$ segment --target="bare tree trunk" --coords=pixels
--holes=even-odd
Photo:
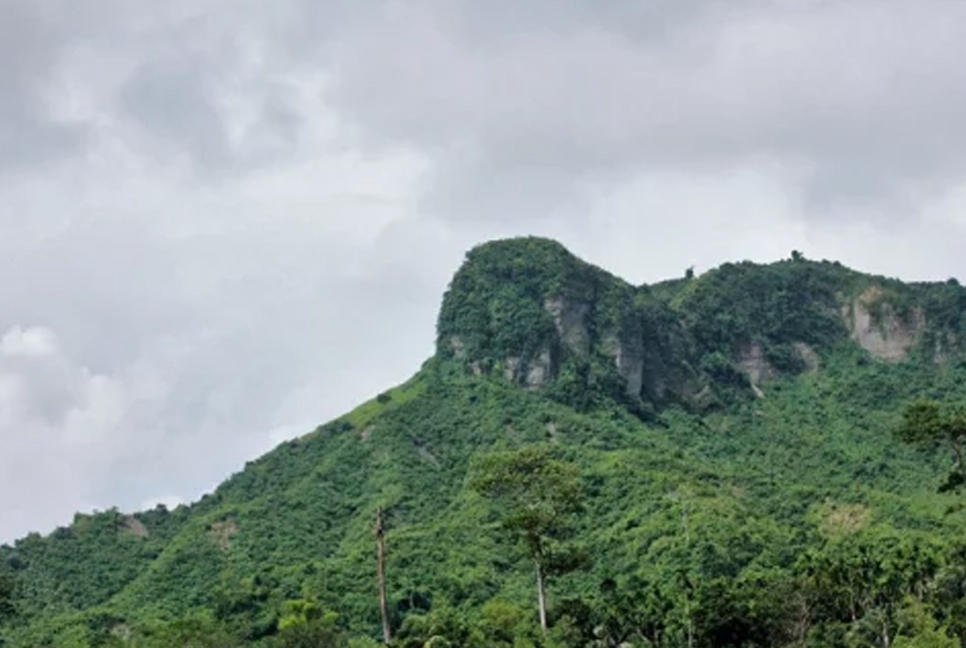
[[[807,636],[809,631],[811,620],[810,610],[806,599],[803,596],[800,600],[800,610],[796,621],[794,634],[797,645],[804,645]]]
[[[547,622],[546,605],[546,596],[543,570],[539,561],[535,561],[539,610],[540,624],[542,629],[545,633],[548,628]]]
[[[378,552],[377,557],[377,570],[379,590],[380,608],[382,618],[384,643],[388,645],[391,641],[391,629],[389,620],[386,590],[385,569],[385,550],[384,529],[382,519],[382,510],[380,506],[377,510],[376,531]]]

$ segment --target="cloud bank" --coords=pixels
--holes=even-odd
[[[408,377],[431,352],[438,299],[467,247],[493,237],[530,233],[557,237],[577,253],[638,283],[736,259],[772,260],[793,250],[908,279],[940,279],[959,274],[966,247],[966,75],[961,34],[966,6],[942,0],[692,0],[687,2],[443,0],[347,2],[202,0],[161,2],[10,0],[0,7],[0,194],[0,467],[0,541],[68,523],[74,511],[190,501],[260,453]]]

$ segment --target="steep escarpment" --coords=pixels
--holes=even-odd
[[[944,283],[903,284],[899,282],[870,282],[864,291],[842,306],[842,314],[848,325],[852,339],[874,356],[889,361],[907,361],[913,353],[941,364],[962,351],[966,332],[966,291],[954,278]]]
[[[675,401],[703,407],[723,402],[733,390],[761,393],[760,385],[773,379],[819,369],[822,356],[852,344],[878,360],[894,362],[925,354],[940,363],[959,353],[966,328],[966,291],[957,282],[912,284],[855,272],[838,263],[807,261],[797,253],[789,260],[771,264],[728,263],[703,275],[651,286],[635,286],[580,260],[555,241],[530,237],[487,243],[471,250],[445,296],[438,323],[438,355],[458,361],[474,373],[497,373],[509,381],[533,389],[545,388],[571,403],[572,395],[595,393],[649,406]]]
[[[438,355],[461,362],[470,372],[502,374],[508,381],[533,389],[546,388],[573,404],[599,394],[636,401],[660,402],[669,398],[682,398],[700,389],[700,378],[689,363],[688,337],[668,306],[648,293],[574,257],[558,242],[533,237],[487,243],[471,250],[444,297],[438,324]]]

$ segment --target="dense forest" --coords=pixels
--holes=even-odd
[[[8,647],[324,647],[328,646],[473,647],[701,648],[743,646],[950,648],[966,645],[966,468],[966,291],[958,282],[910,283],[856,272],[837,263],[810,261],[797,252],[775,264],[734,263],[654,285],[634,286],[574,257],[555,241],[531,237],[490,242],[472,249],[444,295],[437,328],[437,351],[408,381],[252,462],[193,505],[130,513],[113,510],[82,515],[45,537],[35,533],[0,549],[0,645]],[[379,540],[385,545],[384,571],[377,562]],[[385,575],[385,605],[380,605],[380,571]]]

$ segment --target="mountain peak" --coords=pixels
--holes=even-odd
[[[470,251],[446,294],[439,317],[437,356],[410,380],[252,462],[195,504],[128,515],[114,510],[82,516],[46,537],[35,534],[0,549],[0,645],[102,646],[122,634],[139,645],[185,644],[185,629],[200,628],[237,645],[272,646],[320,610],[358,635],[380,631],[372,525],[377,510],[384,514],[389,603],[400,642],[416,646],[441,640],[456,645],[496,621],[497,634],[477,634],[481,645],[496,645],[508,634],[538,646],[525,612],[533,565],[530,557],[488,534],[500,506],[469,488],[472,464],[481,453],[544,444],[585,469],[585,510],[574,539],[601,562],[553,584],[551,598],[590,615],[609,613],[617,599],[556,599],[557,594],[599,591],[638,599],[644,582],[679,608],[656,611],[656,619],[684,620],[689,609],[703,610],[694,645],[719,645],[716,621],[757,598],[763,628],[788,628],[787,606],[768,607],[801,584],[795,564],[839,570],[835,561],[801,562],[810,555],[852,561],[854,554],[903,568],[902,553],[941,538],[949,557],[960,555],[961,523],[940,513],[953,501],[932,491],[949,466],[920,450],[898,446],[885,427],[913,397],[938,394],[952,404],[966,400],[966,370],[960,341],[966,340],[966,292],[957,282],[909,284],[795,256],[766,266],[745,261],[639,288],[577,258],[555,241],[530,237],[484,243]],[[815,638],[843,632],[840,615],[831,615]],[[598,640],[594,623],[580,623],[583,644]],[[762,646],[788,643],[783,635],[754,634]],[[829,580],[831,589],[811,592],[820,603],[841,590]],[[686,512],[692,541],[681,537],[681,512]],[[679,624],[670,641],[680,643],[691,629]],[[676,575],[696,574],[697,590]],[[943,565],[940,554],[926,553],[930,565]],[[659,411],[667,402],[684,404],[676,411]],[[697,593],[696,608],[679,606]],[[454,626],[453,609],[468,616]],[[896,610],[907,594],[896,589]],[[719,406],[711,417],[697,410]],[[824,542],[850,534],[849,542]]]
[[[940,361],[957,351],[966,333],[966,291],[955,282],[915,284],[859,273],[838,263],[809,261],[796,252],[791,259],[770,264],[728,263],[701,275],[638,288],[576,257],[557,241],[533,236],[487,242],[470,250],[444,297],[437,328],[437,356],[460,363],[471,373],[502,375],[505,379],[531,389],[547,388],[571,404],[604,395],[631,403],[653,406],[672,400],[705,406],[720,401],[725,392],[737,389],[760,394],[760,384],[772,378],[818,368],[823,352],[850,341],[882,361],[903,361],[918,352]]]
[[[673,357],[684,341],[668,307],[644,291],[576,257],[557,241],[531,237],[489,242],[471,249],[444,297],[438,324],[437,355],[460,362],[474,373],[496,373],[511,381],[532,389],[547,387],[572,404],[604,394],[634,401],[661,401],[672,395],[683,396],[695,389],[694,372]]]

